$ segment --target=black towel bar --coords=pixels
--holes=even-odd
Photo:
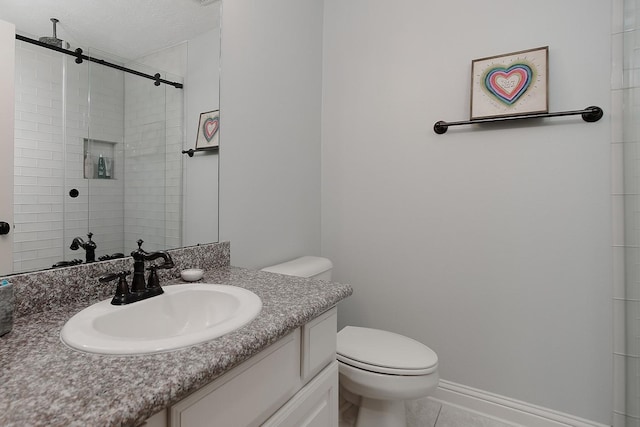
[[[519,115],[498,117],[472,120],[451,122],[439,121],[434,124],[433,128],[435,133],[440,134],[447,132],[449,126],[453,126],[473,124],[495,122],[536,118],[542,118],[575,115],[581,115],[584,121],[589,122],[597,122],[603,115],[603,110],[597,106],[590,106],[583,110],[579,110],[548,113],[539,113],[524,115]]]

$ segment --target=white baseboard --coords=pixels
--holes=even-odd
[[[430,395],[429,399],[444,404],[456,406],[494,418],[500,419],[512,424],[530,427],[611,427],[605,425],[556,411],[513,399],[444,380],[440,380],[438,388]]]

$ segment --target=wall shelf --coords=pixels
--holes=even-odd
[[[597,106],[591,106],[581,110],[568,111],[548,113],[540,113],[523,115],[507,116],[488,118],[463,121],[450,122],[440,121],[436,122],[433,127],[435,133],[440,134],[445,134],[450,126],[454,126],[485,123],[528,119],[537,118],[544,118],[566,116],[577,115],[581,115],[583,120],[587,122],[597,122],[603,115],[603,110]]]

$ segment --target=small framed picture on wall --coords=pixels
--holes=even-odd
[[[548,46],[472,60],[470,120],[548,112]]]
[[[209,112],[205,112],[200,114],[196,144],[196,150],[209,149],[217,149],[219,145],[219,137],[220,117],[219,110],[214,110]]]

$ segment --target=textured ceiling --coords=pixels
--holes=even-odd
[[[0,0],[0,19],[15,24],[17,33],[34,38],[52,35],[52,24],[49,18],[56,18],[60,21],[57,25],[57,37],[70,43],[72,49],[79,47],[86,48],[91,47],[131,60],[190,39],[220,25],[220,1],[180,0]]]

